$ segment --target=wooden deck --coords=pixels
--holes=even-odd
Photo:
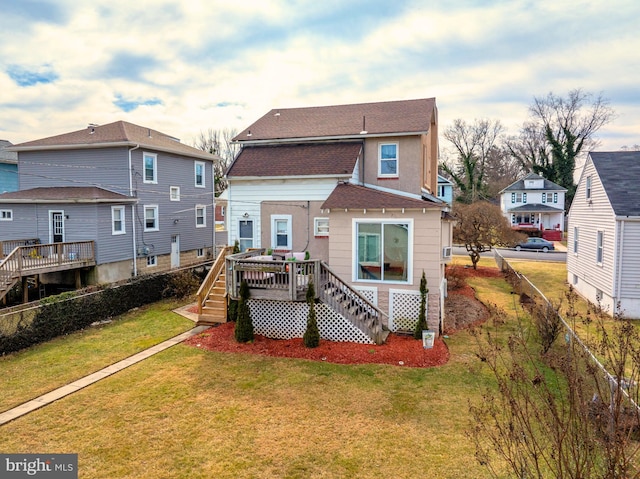
[[[4,297],[13,286],[23,278],[61,271],[75,270],[96,265],[95,252],[95,245],[93,241],[84,241],[80,242],[71,242],[47,244],[34,244],[15,247],[0,263],[0,300]]]

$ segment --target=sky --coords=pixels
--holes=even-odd
[[[436,97],[441,132],[457,118],[471,123],[477,119],[499,120],[510,134],[516,134],[528,117],[532,99],[552,93],[563,97],[576,88],[607,98],[616,118],[597,133],[600,151],[640,144],[640,3],[636,0],[440,0],[190,0],[178,1],[148,0],[54,0],[0,0],[0,137],[15,144],[85,128],[89,123],[106,124],[120,119],[161,131],[192,145],[201,131],[245,128],[272,109]]]

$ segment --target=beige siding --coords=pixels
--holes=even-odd
[[[341,211],[333,210],[329,213],[331,229],[331,241],[329,247],[329,265],[342,278],[358,286],[368,286],[378,288],[378,306],[388,314],[389,308],[389,290],[407,289],[418,292],[421,276],[424,269],[429,289],[429,302],[428,321],[431,328],[437,329],[440,312],[439,291],[444,272],[444,263],[442,259],[443,237],[439,210],[409,211],[402,213],[398,211],[369,211],[365,214],[361,211]],[[407,284],[387,283],[372,281],[354,281],[354,248],[353,225],[354,219],[372,220],[376,219],[385,220],[396,219],[400,221],[413,220],[413,264],[411,281]]]
[[[596,302],[596,290],[600,290],[603,294],[602,303],[613,311],[614,279],[615,264],[616,224],[614,213],[603,187],[590,160],[587,160],[569,213],[567,266],[568,280],[580,294],[592,302]],[[597,231],[604,231],[604,247],[602,264],[597,264],[596,258],[597,252]],[[592,177],[591,200],[587,200],[585,192],[586,177]],[[578,227],[578,253],[574,253],[574,227]],[[577,282],[574,281],[574,274],[577,278]]]
[[[394,137],[376,138],[366,139],[364,149],[364,174],[360,180],[365,183],[401,191],[412,193],[417,195],[421,194],[422,178],[423,176],[421,159],[423,152],[421,137],[417,136],[412,136],[408,137]],[[381,143],[398,143],[398,178],[378,178],[378,148]]]

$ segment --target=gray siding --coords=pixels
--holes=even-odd
[[[117,235],[112,235],[112,206],[118,205],[99,205],[93,208],[96,210],[96,221],[97,227],[96,238],[100,238],[96,245],[97,264],[101,264],[130,259],[133,257],[132,230],[132,205],[124,205],[125,209],[125,234]]]
[[[40,151],[28,151],[19,153],[20,190],[42,187],[73,186],[96,186],[123,194],[129,194],[128,163],[128,149],[124,147],[78,150]]]
[[[150,248],[152,254],[160,255],[171,253],[171,236],[179,234],[181,251],[213,246],[214,211],[213,202],[213,168],[211,162],[142,148],[132,151],[132,164],[134,171],[134,193],[139,199],[136,217],[136,226],[137,242]],[[157,184],[143,183],[143,156],[145,152],[157,154]],[[144,209],[145,205],[158,205],[159,231],[144,232]],[[196,161],[202,161],[205,165],[205,188],[196,188],[194,166]],[[206,205],[206,228],[196,228],[196,205]],[[170,186],[180,186],[180,201],[170,201]]]

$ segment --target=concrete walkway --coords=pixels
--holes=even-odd
[[[71,394],[142,361],[152,356],[178,344],[191,337],[200,333],[210,327],[208,326],[198,326],[186,332],[167,340],[152,347],[109,366],[64,386],[58,388],[21,405],[0,413],[0,426],[60,399]],[[189,305],[174,311],[194,321],[193,316],[198,316],[188,312]]]

